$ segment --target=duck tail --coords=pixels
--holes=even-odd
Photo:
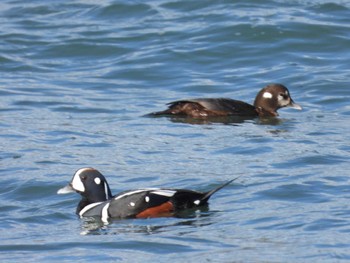
[[[165,111],[152,112],[145,115],[143,116],[146,117],[161,117],[166,115],[170,115],[172,113],[168,110],[163,110]]]
[[[201,202],[203,202],[204,203],[208,201],[211,196],[215,193],[228,185],[240,177],[240,176],[235,178],[231,180],[230,180],[227,182],[204,194],[205,195],[201,198]]]

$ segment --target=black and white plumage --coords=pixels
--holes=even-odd
[[[104,176],[97,170],[93,168],[80,168],[74,175],[70,183],[65,187],[58,190],[57,194],[64,194],[74,192],[78,193],[83,197],[77,206],[76,213],[81,217],[87,217],[94,216],[101,217],[101,221],[108,222],[108,218],[142,218],[168,216],[173,216],[177,211],[206,205],[209,199],[213,194],[233,181],[233,179],[208,192],[201,192],[183,189],[173,189],[151,188],[125,191],[114,196],[112,196],[109,186]]]
[[[211,117],[253,117],[271,117],[278,116],[277,110],[284,107],[289,107],[300,110],[303,108],[294,102],[291,97],[288,89],[283,84],[270,84],[260,90],[256,97],[253,105],[249,104],[245,102],[228,98],[204,98],[180,100],[168,103],[168,109],[163,111],[155,112],[145,115],[150,117],[165,116],[187,117],[203,119]]]

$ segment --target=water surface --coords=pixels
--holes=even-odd
[[[122,261],[129,262],[235,262],[269,262],[346,261],[350,259],[349,160],[350,91],[348,87],[350,52],[350,4],[346,1],[264,1],[171,1],[167,0],[137,1],[25,1],[5,0],[0,3],[0,115],[0,195],[2,218],[0,244],[0,258],[2,262]],[[106,176],[114,193],[143,186],[185,188],[207,190],[240,175],[239,179],[213,196],[208,210],[196,212],[182,218],[163,218],[140,220],[120,220],[104,225],[96,221],[78,219],[74,213],[79,199],[78,195],[57,196],[57,190],[68,182],[76,170],[87,166],[96,167]],[[166,103],[176,99],[198,97],[228,97],[251,102],[262,87],[271,82],[283,83],[290,89],[293,99],[304,107],[302,112],[281,108],[279,117],[273,120],[253,120],[237,123],[210,122],[202,124],[176,121],[165,118],[144,118],[143,114],[163,109]]]

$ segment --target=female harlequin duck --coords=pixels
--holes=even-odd
[[[76,192],[80,194],[82,198],[77,207],[76,212],[80,217],[85,217],[96,216],[101,217],[102,222],[108,222],[108,218],[143,218],[167,216],[173,216],[178,211],[189,208],[194,208],[207,204],[209,198],[216,192],[236,179],[231,180],[220,186],[208,192],[200,192],[182,189],[166,189],[154,188],[126,191],[116,195],[112,196],[109,186],[104,176],[98,170],[91,168],[81,168],[75,173],[71,182],[65,187],[58,190],[57,194],[64,194],[72,192]]]
[[[270,84],[262,89],[257,95],[254,102],[254,106],[244,102],[226,98],[202,98],[196,99],[180,100],[168,103],[169,107],[163,111],[151,113],[147,116],[182,116],[196,118],[219,117],[226,116],[249,117],[263,117],[278,116],[277,110],[283,107],[291,107],[300,110],[303,108],[293,101],[287,88],[280,84]]]

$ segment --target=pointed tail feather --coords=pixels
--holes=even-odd
[[[153,112],[143,115],[145,117],[165,117],[163,116],[171,115],[171,112],[168,110],[163,110],[165,111]]]
[[[218,191],[231,183],[240,177],[242,177],[240,176],[238,177],[237,177],[227,182],[212,190],[206,193],[201,199],[201,204],[204,200],[204,202],[208,201],[208,200],[212,195]]]

